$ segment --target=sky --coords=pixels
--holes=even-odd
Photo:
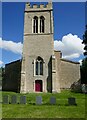
[[[54,49],[63,51],[62,52],[63,56],[64,59],[68,59],[74,61],[81,61],[83,58],[83,50],[84,46],[82,43],[83,36],[85,29],[85,2],[53,2],[53,7],[54,25]],[[2,11],[0,14],[2,13],[2,19],[0,19],[0,25],[2,25],[2,30],[0,30],[0,52],[2,49],[2,58],[0,61],[0,66],[11,62],[16,60],[21,59],[22,55],[23,41],[24,21],[24,15],[25,3],[23,2],[3,2],[2,5]],[[1,2],[0,5],[1,7]],[[33,4],[32,2],[31,4]],[[0,53],[1,55],[1,51]]]

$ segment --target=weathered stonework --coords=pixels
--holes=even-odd
[[[51,68],[51,64],[49,67],[51,57],[54,53],[53,49],[53,23],[52,4],[49,3],[47,7],[45,9],[43,5],[40,5],[39,9],[37,6],[38,5],[33,5],[33,8],[31,8],[29,4],[26,4],[25,13],[24,33],[24,43],[23,52],[23,56],[25,59],[25,61],[22,61],[22,72],[26,73],[25,74],[21,74],[21,92],[35,92],[35,80],[42,80],[43,86],[42,90],[43,92],[47,92],[47,88],[49,92],[51,89],[48,83],[50,84],[52,73],[50,72],[49,74],[49,72]],[[39,20],[40,18],[40,16],[44,16],[45,20],[44,33],[40,33],[39,30],[39,26],[38,29],[38,33],[33,33],[33,20],[34,16],[37,16]],[[44,59],[43,69],[44,67],[43,73],[44,71],[43,76],[39,75],[38,76],[34,75],[34,61],[39,56]],[[40,24],[39,21],[38,24]]]
[[[18,78],[18,73],[15,77],[16,83],[16,89],[17,89],[19,85],[20,90],[18,90],[22,93],[34,92],[60,92],[62,88],[63,89],[69,89],[70,87],[74,82],[79,80],[80,76],[80,64],[76,62],[74,62],[67,60],[62,59],[62,53],[59,51],[54,51],[54,44],[53,35],[54,31],[53,18],[53,12],[52,3],[47,3],[49,4],[45,6],[43,5],[38,6],[36,5],[31,6],[28,2],[26,5],[25,11],[24,26],[24,33],[23,52],[21,65],[20,74],[20,84],[17,84]],[[35,65],[36,65],[37,59],[38,57],[42,59],[43,63],[43,74],[37,75],[36,76],[36,71],[37,69]],[[9,80],[7,76],[5,81],[6,85],[7,83],[8,89],[14,89],[9,86],[15,82],[14,79],[12,79],[12,74],[11,75],[11,79],[10,79]],[[6,74],[8,77],[9,72],[12,73],[12,72],[14,67],[16,66],[16,61],[14,66],[14,65],[8,64],[10,65],[6,66]],[[34,18],[36,15],[38,19],[38,32],[36,33],[33,32],[33,30],[36,25],[36,22],[34,27],[33,27],[34,21],[35,23]],[[40,18],[42,16],[44,16],[44,32],[40,32],[40,25],[41,27]],[[10,84],[10,80],[11,80],[13,81]],[[36,87],[41,87],[41,91],[39,88]],[[8,73],[7,71],[8,68]],[[17,80],[16,78],[17,76]],[[7,81],[8,79],[8,83]]]
[[[61,59],[60,66],[60,88],[63,89],[69,89],[74,82],[79,81],[80,77],[80,65],[79,64],[75,62],[76,63],[65,60]]]
[[[21,67],[21,60],[19,60],[14,62],[13,62],[5,65],[5,75],[3,80],[2,81],[2,90],[12,91],[19,92],[20,92],[20,85],[21,73],[20,75]]]

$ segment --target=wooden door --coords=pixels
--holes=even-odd
[[[42,80],[36,80],[35,83],[35,91],[38,92],[42,92]]]

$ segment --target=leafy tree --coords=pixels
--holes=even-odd
[[[81,71],[81,80],[82,84],[87,84],[87,26],[86,24],[86,29],[84,34],[83,37],[83,42],[81,42],[85,45],[84,50],[85,50],[84,55],[85,57],[82,62]]]
[[[87,57],[83,59],[81,69],[81,83],[83,84],[87,84]]]
[[[86,57],[87,53],[87,24],[86,26],[86,30],[83,36],[83,42],[81,42],[85,45],[84,49],[85,51],[84,54]]]

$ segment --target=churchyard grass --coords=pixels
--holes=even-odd
[[[13,95],[17,95],[18,101],[19,103],[19,99],[21,95],[26,95],[27,99],[27,104],[3,104],[2,107],[2,117],[5,118],[85,118],[85,101],[86,95],[84,94],[79,93],[75,93],[65,90],[60,93],[54,93],[56,94],[48,93],[35,93],[23,94],[12,92],[2,92],[2,95],[9,95],[9,96]],[[77,106],[72,106],[68,105],[68,97],[75,97],[76,99]],[[35,104],[36,100],[36,96],[42,96],[42,101],[43,101],[42,105],[37,105]],[[55,96],[56,98],[56,105],[51,105],[49,104],[50,98],[51,96]]]

